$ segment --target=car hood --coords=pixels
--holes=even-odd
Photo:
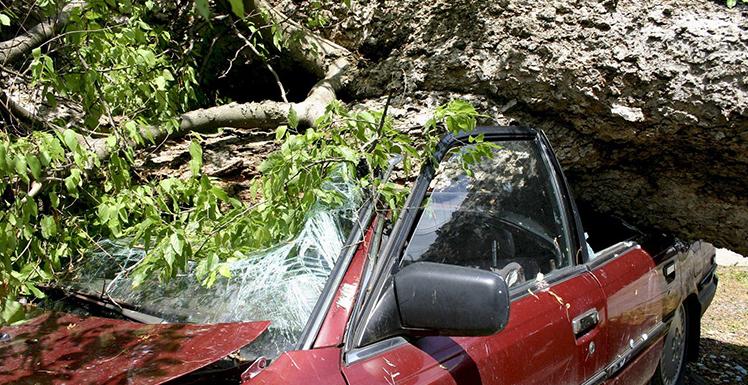
[[[223,358],[252,342],[267,329],[269,321],[211,324],[144,324],[107,318],[87,317],[58,313],[47,313],[21,325],[0,328],[0,383],[43,384],[160,384],[202,368]]]

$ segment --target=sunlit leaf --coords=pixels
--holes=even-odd
[[[237,16],[241,18],[245,17],[244,5],[243,0],[229,0],[232,12]]]
[[[189,152],[191,157],[189,164],[192,175],[195,176],[199,175],[203,163],[202,154],[202,149],[199,143],[193,140],[190,144],[189,148]]]

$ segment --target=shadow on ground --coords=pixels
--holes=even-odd
[[[748,346],[734,344],[716,340],[709,338],[701,338],[701,352],[699,360],[688,365],[685,385],[740,385],[748,383]]]

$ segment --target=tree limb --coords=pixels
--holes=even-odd
[[[324,76],[329,70],[329,66],[337,59],[343,57],[352,58],[351,53],[345,48],[317,34],[288,17],[264,0],[251,0],[250,11],[259,10],[256,14],[266,14],[270,20],[260,20],[255,23],[260,24],[269,22],[278,25],[288,44],[287,49],[291,57],[318,76]]]
[[[154,126],[141,128],[141,136],[151,138],[157,143],[167,138],[178,138],[192,131],[203,132],[223,127],[244,128],[274,128],[286,122],[291,107],[297,114],[301,125],[313,127],[316,120],[323,115],[328,104],[336,99],[336,92],[342,88],[344,76],[353,64],[353,55],[346,49],[322,37],[294,22],[262,0],[256,0],[255,5],[270,15],[274,22],[281,23],[283,34],[294,35],[298,42],[291,49],[303,65],[324,77],[313,86],[304,101],[297,103],[271,101],[253,102],[239,104],[235,103],[191,111],[181,115],[179,127],[175,132],[169,133],[162,127]],[[93,139],[91,148],[102,159],[107,158],[109,154],[103,139]]]
[[[82,1],[73,1],[65,6],[62,10],[56,17],[40,23],[28,30],[27,32],[7,41],[0,42],[0,64],[6,64],[12,62],[31,51],[56,35],[63,26],[67,23],[70,12],[74,9],[82,6],[86,3]]]
[[[150,138],[157,143],[169,138],[178,138],[192,131],[204,132],[223,127],[244,128],[274,128],[286,122],[289,112],[293,108],[298,115],[300,124],[307,126],[313,126],[316,120],[323,115],[328,104],[336,99],[336,92],[342,87],[343,77],[352,64],[353,56],[348,50],[316,34],[291,20],[262,0],[255,0],[255,6],[271,17],[272,22],[278,23],[287,40],[296,42],[289,48],[290,53],[303,65],[324,77],[314,85],[304,101],[297,103],[271,101],[253,102],[239,104],[235,103],[190,111],[181,115],[179,119],[179,127],[171,134],[162,126],[149,126],[141,128],[141,137]],[[60,14],[56,20],[41,24],[19,38],[0,43],[0,49],[12,49],[15,56],[27,52],[50,38],[65,21],[70,10],[69,5]],[[111,155],[104,139],[79,135],[80,144],[95,153],[99,159],[106,159]],[[9,51],[4,51],[5,59],[11,58]],[[7,98],[7,103],[17,105]],[[72,3],[81,6],[82,2]]]

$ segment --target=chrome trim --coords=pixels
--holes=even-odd
[[[615,244],[597,253],[595,258],[585,264],[591,269],[593,269],[601,266],[620,255],[624,254],[633,249],[642,248],[638,243],[631,241],[623,241]]]
[[[352,349],[344,354],[344,361],[346,365],[350,365],[356,362],[384,352],[408,343],[403,337],[395,337],[380,341],[364,347]]]
[[[641,354],[644,350],[655,342],[664,335],[670,322],[661,322],[637,339],[632,347],[622,354],[621,354],[609,365],[596,373],[589,379],[582,383],[584,385],[597,385],[602,384],[618,373]]]
[[[554,270],[544,277],[542,286],[539,286],[539,282],[535,279],[531,280],[510,288],[510,300],[514,302],[534,293],[545,290],[545,287],[550,287],[564,282],[570,279],[575,278],[588,270],[586,266],[582,265],[574,265]]]
[[[597,310],[593,308],[587,311],[576,317],[572,321],[572,329],[575,336],[578,337],[582,331],[585,326],[581,322],[589,317],[593,319],[592,324],[590,330],[594,328],[599,322],[599,314]]]
[[[360,242],[373,218],[374,210],[374,205],[371,201],[367,201],[362,207],[356,222],[346,242],[326,284],[320,297],[313,308],[311,316],[302,332],[296,347],[297,350],[307,350],[311,348],[318,335],[323,322],[332,304],[335,295],[359,246]]]
[[[599,372],[594,375],[589,379],[582,383],[582,385],[593,385],[602,384],[607,377],[607,373],[604,370]]]

